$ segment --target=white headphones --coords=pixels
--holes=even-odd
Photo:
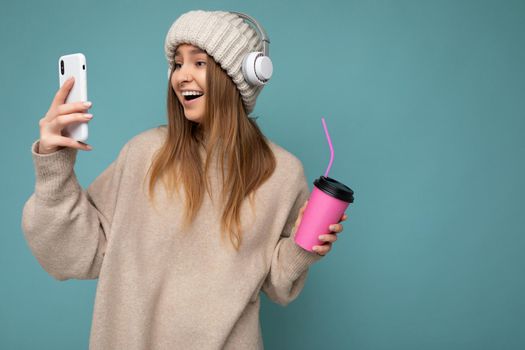
[[[265,85],[271,78],[273,71],[273,65],[269,55],[269,47],[270,41],[265,31],[253,17],[243,13],[229,11],[252,23],[257,29],[263,45],[263,52],[258,51],[250,52],[244,57],[242,65],[242,72],[245,79],[250,85],[257,86]]]

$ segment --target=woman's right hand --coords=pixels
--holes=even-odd
[[[91,146],[62,135],[62,131],[67,125],[83,122],[89,122],[93,116],[85,113],[92,105],[84,105],[84,102],[64,103],[70,91],[74,84],[74,78],[72,77],[63,84],[57,92],[47,113],[39,122],[40,130],[40,138],[39,142],[38,153],[43,154],[48,154],[57,151],[66,147],[74,148],[87,151],[92,149]]]

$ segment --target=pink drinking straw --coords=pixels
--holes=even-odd
[[[334,152],[330,136],[328,132],[324,117],[322,117],[322,122],[324,129],[331,153],[330,160],[329,164],[325,172],[324,176],[328,178],[328,174],[333,162],[334,156]]]

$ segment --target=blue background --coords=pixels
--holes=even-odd
[[[261,315],[265,346],[269,349],[519,349],[525,348],[524,226],[525,130],[525,2],[521,1],[187,1],[26,1],[2,3],[0,14],[0,68],[2,195],[0,201],[3,225],[0,246],[0,349],[87,349],[96,281],[57,281],[45,273],[31,253],[20,229],[22,206],[34,190],[34,171],[30,150],[31,143],[39,137],[38,121],[46,112],[58,87],[56,64],[59,55],[83,51],[89,64],[88,86],[94,119],[90,123],[91,152],[79,151],[75,171],[84,188],[116,157],[123,144],[136,134],[165,122],[166,64],[162,47],[168,28],[179,15],[191,9],[244,11],[259,20],[271,39],[270,52],[274,65],[274,76],[259,97],[255,114],[265,135],[302,159],[310,186],[324,172],[330,158],[320,118],[325,117],[335,147],[335,158],[330,175],[356,190],[356,201],[348,210],[349,218],[331,252],[319,263],[312,266],[304,291],[284,309],[263,295]]]

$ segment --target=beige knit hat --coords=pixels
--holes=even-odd
[[[169,63],[168,76],[169,79],[174,62],[174,54],[177,47],[183,43],[191,44],[204,50],[221,66],[232,79],[240,93],[247,114],[251,113],[255,107],[256,99],[264,86],[251,86],[245,79],[242,72],[243,58],[251,51],[262,51],[262,43],[256,31],[240,17],[235,14],[224,11],[212,11],[194,10],[181,15],[171,26],[165,40],[165,52],[166,58]]]

